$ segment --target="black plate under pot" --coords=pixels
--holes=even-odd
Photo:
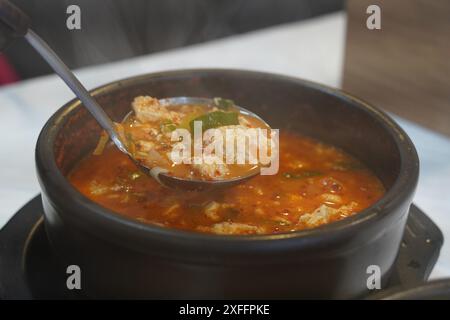
[[[66,284],[67,276],[66,267],[61,264],[53,253],[47,238],[43,221],[41,197],[37,196],[16,213],[8,223],[0,232],[0,299],[86,299],[83,290],[68,290]],[[410,210],[405,232],[399,253],[394,266],[394,270],[386,287],[381,290],[376,290],[372,297],[378,299],[439,298],[450,297],[450,282],[433,282],[415,288],[414,286],[426,280],[431,272],[439,254],[443,241],[442,233],[436,225],[419,209],[413,205]],[[275,292],[271,298],[278,298]]]
[[[395,300],[450,300],[450,279],[446,278],[422,283],[415,285],[411,285],[405,284],[393,287],[383,291],[370,297],[370,299]]]

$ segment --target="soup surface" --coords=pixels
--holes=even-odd
[[[192,191],[184,192],[164,188],[151,178],[142,174],[128,157],[109,144],[100,155],[90,155],[79,163],[69,176],[70,181],[82,194],[101,205],[127,217],[133,218],[146,223],[192,231],[220,234],[266,234],[286,232],[312,228],[351,216],[376,202],[385,192],[383,185],[376,176],[357,160],[339,149],[293,133],[281,132],[279,150],[280,157],[278,174],[270,176],[258,176],[239,185],[220,191],[204,193]]]

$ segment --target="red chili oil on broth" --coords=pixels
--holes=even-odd
[[[186,230],[219,234],[268,234],[308,229],[348,217],[368,207],[378,200],[386,191],[378,178],[357,160],[339,149],[293,133],[280,133],[280,166],[278,174],[271,176],[258,176],[237,186],[224,190],[206,193],[179,191],[164,188],[151,178],[142,174],[128,157],[112,146],[108,146],[101,155],[90,155],[81,161],[69,176],[69,180],[82,194],[101,205],[127,217],[136,219],[145,223]]]

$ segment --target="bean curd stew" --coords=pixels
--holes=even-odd
[[[262,151],[260,143],[264,143],[267,158],[271,158],[272,154],[271,141],[268,131],[269,127],[260,119],[246,114],[236,107],[233,101],[220,98],[215,98],[212,105],[202,104],[185,104],[171,105],[150,96],[140,96],[135,98],[132,104],[133,113],[127,116],[122,123],[115,124],[120,136],[132,158],[145,167],[150,169],[156,167],[170,175],[186,179],[211,180],[220,180],[240,177],[257,170],[262,163],[259,161]],[[94,153],[99,156],[105,148],[108,138],[104,132]],[[253,129],[254,140],[246,139],[246,134]],[[226,146],[232,146],[232,152],[228,156]],[[264,135],[259,134],[259,129],[265,129]],[[243,155],[239,159],[239,151]],[[246,149],[240,150],[240,145]],[[271,164],[269,159],[265,164]]]
[[[281,131],[279,138],[279,169],[276,175],[259,175],[236,186],[212,192],[182,191],[165,188],[153,179],[140,172],[136,165],[124,154],[111,145],[101,141],[94,152],[81,161],[69,175],[69,180],[85,196],[103,206],[127,217],[136,219],[144,223],[190,231],[227,235],[268,234],[288,232],[312,228],[346,218],[368,207],[382,197],[385,190],[380,180],[360,162],[340,149],[292,132]],[[142,153],[143,161],[163,161],[157,158],[148,159],[148,151],[153,149],[158,138],[166,142],[164,132],[171,132],[175,127],[182,126],[189,128],[192,119],[202,117],[206,126],[224,127],[232,125],[241,126],[262,126],[253,118],[249,119],[238,113],[222,109],[206,110],[199,106],[188,106],[176,112],[167,107],[159,105],[152,113],[140,112],[139,106],[153,104],[151,97],[139,97],[132,103],[136,114],[121,125],[125,135],[133,142],[136,154]],[[224,171],[217,167],[181,167],[177,173],[214,179],[230,174],[229,167]],[[222,112],[226,114],[204,116],[206,112]],[[157,148],[164,148],[163,143],[157,143]],[[153,144],[149,146],[144,142],[150,140]],[[158,149],[162,155],[168,150]],[[157,123],[160,128],[153,131]]]

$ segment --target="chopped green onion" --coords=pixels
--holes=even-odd
[[[283,175],[285,178],[292,179],[299,179],[313,177],[322,175],[322,173],[317,171],[297,171],[295,172],[287,172],[283,173]]]
[[[214,111],[200,116],[190,121],[190,128],[192,133],[194,130],[194,121],[202,121],[202,130],[206,131],[206,130],[223,126],[234,125],[239,125],[238,114],[239,113],[233,112]]]
[[[160,128],[161,132],[165,133],[174,131],[176,128],[176,126],[172,121],[168,120],[168,121],[161,124]]]
[[[102,131],[102,132],[96,147],[94,151],[93,150],[93,155],[95,155],[97,156],[102,154],[107,143],[109,139],[109,138],[108,134],[104,131]]]

